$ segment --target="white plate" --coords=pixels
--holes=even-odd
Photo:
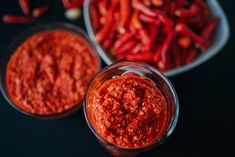
[[[188,71],[200,65],[210,59],[222,49],[228,41],[230,33],[228,21],[224,12],[217,0],[207,0],[207,2],[212,14],[212,16],[216,16],[220,18],[220,22],[218,27],[215,33],[215,36],[212,44],[210,48],[204,52],[199,56],[190,64],[185,65],[178,68],[173,68],[163,73],[168,77],[173,76]],[[102,48],[95,40],[95,35],[92,29],[91,24],[89,12],[89,8],[90,2],[92,0],[87,0],[85,1],[84,10],[84,16],[86,28],[88,32],[90,39],[94,42],[99,54],[101,57],[105,62],[105,63],[109,65],[113,63],[113,61],[111,57],[107,55],[107,54]]]

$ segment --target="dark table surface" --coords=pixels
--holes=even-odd
[[[199,67],[189,72],[170,78],[175,87],[179,97],[180,103],[180,116],[178,124],[172,136],[161,146],[155,149],[139,155],[151,157],[158,156],[206,156],[211,155],[235,156],[231,154],[234,148],[234,146],[235,122],[234,114],[235,108],[235,101],[232,99],[235,98],[235,51],[235,32],[233,28],[235,28],[235,1],[225,1],[219,0],[226,13],[230,22],[231,34],[230,39],[228,43],[221,52],[212,59]],[[0,93],[0,157],[17,157],[21,156],[28,157],[46,157],[50,156],[63,157],[94,156],[106,157],[111,156],[97,141],[95,137],[89,129],[85,121],[82,111],[63,119],[55,120],[39,120],[23,115],[10,106]],[[0,22],[0,57],[2,55],[11,41],[18,35],[34,25],[10,25]],[[64,18],[62,5],[59,0],[48,1],[53,4],[53,10],[48,14],[40,19],[40,23],[55,21],[69,22]],[[1,1],[0,6],[0,17],[5,13],[21,13],[20,9],[15,0]],[[82,20],[71,23],[84,27]],[[37,0],[36,2],[43,3],[47,2]]]

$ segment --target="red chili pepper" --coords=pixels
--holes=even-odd
[[[111,3],[110,9],[109,9],[108,13],[109,15],[106,20],[106,24],[97,32],[95,37],[97,42],[102,43],[107,36],[109,32],[113,25],[114,20],[113,16],[114,18],[114,10],[115,10],[118,3],[118,0],[113,0]]]
[[[192,63],[193,60],[197,57],[198,53],[199,52],[195,49],[197,48],[192,48],[192,50],[191,48],[186,56],[185,60],[186,64]]]
[[[123,28],[127,23],[130,18],[131,10],[130,5],[131,7],[131,0],[120,0],[120,21],[118,27],[118,29]]]
[[[169,3],[168,9],[167,7],[167,12],[169,15],[169,17],[173,18],[174,20],[176,7],[175,1],[171,1],[171,3],[167,2]]]
[[[163,0],[151,0],[152,5],[156,7],[160,7],[163,6],[164,3]]]
[[[210,19],[207,25],[202,31],[200,34],[203,38],[207,40],[211,40],[211,36],[212,37],[215,30],[219,23],[219,18],[215,17],[211,19]]]
[[[157,17],[157,13],[149,7],[148,7],[142,3],[138,0],[133,0],[132,3],[133,8],[140,11],[141,12],[151,17]]]
[[[173,56],[176,67],[180,67],[182,64],[182,60],[181,62],[182,58],[181,60],[182,56],[180,56],[180,49],[179,48],[175,43],[172,48]]]
[[[93,5],[90,6],[91,17],[93,29],[96,31],[98,29],[99,25],[99,17],[98,12],[95,6]]]
[[[136,29],[138,29],[142,28],[142,25],[139,19],[139,12],[136,10],[135,10],[132,16],[131,21],[132,26]]]
[[[141,52],[137,54],[128,54],[126,57],[127,60],[130,61],[134,61],[145,62],[149,63],[153,61],[154,54],[150,52]]]
[[[159,32],[159,27],[156,25],[152,25],[150,32],[150,36],[149,43],[147,47],[148,52],[149,51],[152,51],[154,49],[154,45],[158,34]]]
[[[186,49],[190,47],[192,43],[191,39],[187,36],[181,36],[180,38],[179,36],[178,43],[181,47]]]
[[[175,29],[176,31],[181,33],[189,37],[198,45],[202,48],[206,48],[205,49],[209,47],[207,46],[209,46],[207,41],[203,38],[194,33],[189,27],[182,23],[178,23],[175,27]]]
[[[35,8],[32,13],[34,17],[39,17],[49,11],[50,6],[49,5],[45,5],[45,6]]]
[[[199,5],[201,8],[205,16],[208,16],[209,14],[209,10],[205,1],[203,0],[194,0],[194,3]]]
[[[96,34],[95,36],[96,40],[98,43],[102,43],[109,33],[111,28],[112,28],[113,24],[113,21],[109,21],[111,22],[106,23]]]
[[[29,17],[24,16],[12,15],[7,14],[5,15],[4,15],[2,19],[3,21],[3,22],[7,23],[18,24],[25,24],[32,23],[36,22],[36,19]]]
[[[149,23],[153,23],[157,21],[157,19],[155,18],[150,17],[142,13],[138,16],[140,17],[138,18],[144,22]]]
[[[115,43],[113,47],[113,50],[117,51],[115,50],[117,50],[123,45],[127,42],[128,42],[133,38],[134,34],[130,33],[125,33],[127,34],[124,34],[122,38],[118,39]]]
[[[159,20],[166,26],[168,27],[172,27],[172,21],[167,17],[165,13],[159,10],[155,11],[157,12]]]
[[[22,10],[25,15],[29,15],[31,11],[30,8],[30,4],[29,0],[18,0],[18,2]]]
[[[145,29],[139,29],[138,33],[139,33],[142,46],[142,51],[149,51],[149,45],[150,39],[148,34]]]
[[[99,11],[102,16],[106,16],[108,11],[108,7],[107,9],[108,5],[107,7],[107,1],[106,0],[102,0],[98,3],[97,7],[98,6]]]
[[[129,52],[135,47],[137,43],[136,42],[132,40],[133,41],[130,41],[121,46],[118,50],[114,51],[113,54],[115,56],[117,56],[121,54],[126,53],[129,51]]]
[[[169,54],[168,54],[170,50],[174,40],[176,33],[175,31],[171,31],[173,32],[169,33],[166,39],[162,45],[161,50],[161,58],[162,62],[166,64],[168,61]]]
[[[117,27],[117,22],[113,25],[112,29],[111,29],[109,34],[106,40],[104,41],[103,46],[106,50],[107,49],[111,48],[113,43],[114,43],[114,38],[116,33]]]
[[[200,10],[198,6],[199,5],[194,4],[193,3],[189,9],[186,9],[182,8],[175,11],[175,15],[182,18],[186,17],[190,17],[195,16],[199,14]]]

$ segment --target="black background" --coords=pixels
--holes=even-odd
[[[209,61],[189,72],[170,78],[175,87],[179,97],[180,103],[180,117],[176,128],[172,136],[161,146],[155,149],[139,155],[151,157],[156,156],[210,156],[215,155],[232,156],[234,146],[235,120],[234,122],[235,104],[235,82],[235,42],[234,44],[235,37],[234,33],[235,23],[235,1],[225,1],[219,0],[226,13],[230,22],[231,34],[229,42],[219,54]],[[63,157],[94,156],[106,157],[111,156],[98,142],[87,126],[82,111],[63,119],[55,120],[39,120],[24,115],[18,112],[10,106],[0,93],[0,157],[16,157],[20,156],[29,157],[46,157],[50,156]],[[11,25],[0,22],[0,56],[2,56],[10,42],[18,35],[34,25]],[[53,4],[53,8],[50,13],[40,18],[40,23],[44,23],[54,21],[61,21],[68,22],[64,17],[64,10],[60,1],[56,0],[46,1],[35,0],[34,3],[39,2],[37,5],[48,3]],[[21,12],[16,0],[0,1],[0,17],[5,13],[15,13],[20,14]],[[82,20],[71,23],[84,27]]]

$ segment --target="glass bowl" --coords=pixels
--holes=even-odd
[[[217,0],[207,0],[207,3],[211,12],[212,16],[216,16],[220,18],[220,22],[216,31],[215,34],[213,42],[209,49],[208,49],[200,54],[192,63],[184,65],[178,68],[173,68],[164,72],[164,75],[169,77],[177,75],[193,69],[194,68],[202,64],[207,61],[213,57],[219,52],[220,52],[227,42],[229,38],[230,34],[229,24],[226,16],[222,8]],[[110,65],[110,64],[114,63],[114,59],[107,53],[105,51],[100,44],[96,42],[95,37],[95,35],[92,27],[92,23],[89,10],[90,6],[90,4],[92,0],[86,0],[84,4],[83,14],[84,16],[85,24],[89,36],[94,42],[99,54],[106,64]]]
[[[153,67],[143,63],[133,62],[118,62],[120,63],[113,64],[105,68],[96,74],[89,84],[89,85],[85,94],[84,101],[84,106],[83,108],[86,120],[91,130],[95,135],[100,143],[108,150],[113,154],[117,156],[132,156],[137,154],[141,152],[155,147],[164,142],[166,138],[170,136],[174,129],[176,125],[178,119],[179,111],[179,104],[177,96],[175,91],[172,85],[168,79],[162,74]],[[97,133],[97,132],[92,125],[89,116],[90,115],[87,111],[87,106],[90,106],[90,101],[93,96],[95,91],[106,81],[111,79],[117,76],[123,75],[128,73],[132,73],[137,75],[148,80],[151,80],[158,88],[164,96],[167,102],[167,120],[166,124],[164,128],[164,135],[159,139],[155,141],[152,145],[142,148],[122,148],[113,144],[109,142]]]
[[[10,105],[20,112],[25,114],[36,118],[47,119],[63,118],[64,117],[70,115],[74,113],[82,107],[82,101],[78,104],[69,109],[64,111],[64,112],[48,115],[39,115],[27,112],[21,109],[14,104],[11,100],[8,94],[8,92],[6,88],[6,70],[8,62],[11,56],[19,45],[23,43],[26,39],[36,33],[50,30],[59,29],[65,30],[76,34],[83,38],[90,46],[92,50],[94,57],[96,58],[99,65],[97,71],[99,71],[101,67],[101,62],[96,50],[95,46],[94,46],[92,41],[90,41],[85,32],[80,28],[71,24],[66,23],[54,22],[55,23],[51,23],[40,25],[33,27],[20,35],[11,43],[6,52],[1,60],[0,75],[0,82],[1,86],[0,86],[2,94]]]

